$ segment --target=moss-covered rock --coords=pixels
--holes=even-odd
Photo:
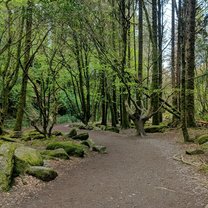
[[[45,139],[45,136],[39,132],[35,130],[30,131],[24,132],[22,139],[22,140],[27,141],[34,140]]]
[[[52,142],[47,145],[46,149],[49,150],[53,150],[57,149],[62,148],[66,151],[68,155],[73,156],[84,157],[84,147],[80,144],[76,144],[70,141],[62,141],[58,142]]]
[[[44,164],[43,159],[40,153],[35,149],[28,147],[22,145],[22,146],[16,148],[14,155],[15,157],[15,174],[18,175],[25,172],[25,171],[30,165],[33,166],[42,166]]]
[[[86,140],[85,140],[81,142],[81,144],[86,146],[90,149],[92,150],[93,146],[95,146],[95,143],[90,139]]]
[[[69,132],[68,137],[71,138],[77,135],[77,130],[74,128]]]
[[[43,157],[46,156],[49,158],[51,157],[52,158],[56,158],[65,159],[65,160],[69,159],[69,156],[63,148],[57,148],[59,149],[51,150],[44,150],[40,151],[40,152]]]
[[[166,128],[167,128],[167,126],[161,125],[154,125],[150,126],[146,126],[145,128],[145,132],[148,133],[164,133]]]
[[[87,133],[82,133],[80,134],[79,134],[75,136],[72,137],[73,140],[78,140],[83,141],[88,139],[89,138],[89,134]]]
[[[53,131],[52,135],[57,136],[63,136],[63,133],[61,131],[55,130],[57,131]]]
[[[109,131],[117,133],[121,132],[120,131],[118,127],[112,127],[106,126],[105,129],[105,131]]]
[[[202,154],[206,153],[201,149],[194,149],[190,150],[186,150],[186,154],[191,155],[195,155]]]
[[[87,125],[81,125],[77,128],[84,130],[93,130],[93,126]]]
[[[30,166],[26,171],[27,174],[30,175],[31,175],[41,180],[49,182],[48,181],[54,180],[58,175],[57,172],[50,168],[41,166]]]
[[[14,139],[10,138],[7,136],[0,136],[0,140],[2,141],[15,143],[18,142],[18,139]],[[19,139],[19,141],[20,141],[20,140]]]
[[[94,145],[92,149],[93,151],[104,154],[104,153],[108,153],[106,151],[106,147],[104,146],[98,145]]]
[[[12,180],[13,168],[14,162],[13,157],[15,149],[15,145],[9,143],[5,143],[0,146],[0,190],[3,191],[8,191],[10,187],[11,181]]]
[[[208,142],[208,134],[204,134],[206,135],[203,135],[196,137],[195,142],[199,144],[203,144],[207,142]]]

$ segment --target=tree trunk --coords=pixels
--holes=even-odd
[[[32,30],[33,14],[32,16],[33,8],[33,2],[32,0],[28,0],[27,4],[26,15],[26,26],[25,33],[26,31],[25,44],[25,48],[24,63],[23,76],[21,88],[20,96],[19,100],[17,113],[15,126],[14,129],[16,131],[21,131],[22,129],[22,125],[24,113],[24,109],[26,104],[26,99],[27,89],[28,77],[29,69],[32,63],[31,62],[30,52],[32,47]]]

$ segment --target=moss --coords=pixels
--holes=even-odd
[[[208,165],[203,165],[200,167],[200,171],[205,172],[203,173],[208,173]]]
[[[58,176],[57,172],[52,169],[47,167],[36,166],[33,166],[29,167],[26,171],[26,173],[35,177],[41,180],[45,181],[49,181],[53,180]]]
[[[203,135],[196,137],[195,142],[199,144],[203,144],[207,142],[208,142],[208,135],[206,134],[204,135]]]
[[[13,157],[15,149],[15,145],[8,143],[4,143],[6,144],[2,144],[0,148],[0,190],[4,191],[8,191],[9,190],[12,179],[12,175],[13,171],[14,163]]]
[[[103,153],[101,154],[108,153],[106,151],[106,147],[104,146],[98,145],[94,145],[92,149],[94,151],[95,151],[99,153]]]
[[[67,153],[68,155],[73,156],[83,157],[84,155],[84,147],[80,144],[76,144],[70,141],[61,141],[59,142],[53,142],[49,144],[46,148],[48,150],[54,150],[59,148],[63,148]]]
[[[77,135],[77,130],[75,128],[73,129],[69,132],[68,137],[71,138]]]
[[[60,131],[53,131],[52,135],[57,136],[63,136],[63,133]]]
[[[63,148],[58,148],[60,149],[50,150],[44,150],[40,151],[41,155],[45,157],[46,155],[49,159],[52,158],[56,158],[65,159],[69,159],[69,156]]]
[[[201,149],[191,149],[193,150],[188,150],[187,149],[186,154],[191,155],[195,155],[202,154],[206,153]]]
[[[95,146],[95,143],[90,139],[87,140],[83,141],[82,140],[81,144],[86,146],[90,149],[94,148],[92,147]]]
[[[81,133],[83,134],[79,134],[71,138],[74,140],[82,140],[80,141],[87,140],[89,138],[89,134],[87,133]]]
[[[145,128],[145,132],[150,133],[164,133],[166,128],[168,127],[164,125],[153,125],[151,126],[146,126]]]
[[[33,131],[28,131],[24,132],[23,137],[22,135],[22,140],[27,141],[34,140],[45,139],[45,136],[39,132],[35,130],[31,130]]]
[[[21,147],[16,148],[14,156],[15,156],[15,174],[18,175],[25,172],[25,171],[30,165],[33,166],[39,166],[43,165],[43,159],[40,153],[35,149],[21,145],[23,146],[19,146]]]

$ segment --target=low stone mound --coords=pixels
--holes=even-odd
[[[87,133],[82,133],[80,134],[79,134],[75,136],[72,137],[73,140],[78,140],[83,141],[88,139],[89,138],[89,134]]]
[[[68,137],[71,138],[75,136],[77,136],[77,130],[74,128],[69,132]]]
[[[206,135],[201,135],[196,137],[195,139],[195,143],[201,144],[200,145],[205,143],[208,142],[208,134],[204,134]]]
[[[84,147],[80,144],[76,144],[70,141],[58,141],[56,142],[52,142],[47,145],[46,149],[49,150],[53,150],[61,148],[63,148],[69,156],[73,156],[84,157]]]
[[[22,145],[22,146],[16,148],[15,153],[14,151],[15,165],[15,174],[18,175],[24,173],[29,166],[42,166],[44,164],[43,159],[41,155],[38,151],[38,150],[28,147]]]
[[[58,176],[57,172],[50,168],[41,166],[33,166],[29,167],[26,171],[27,174],[30,175],[31,175],[39,179],[47,182],[53,180]]]
[[[57,158],[66,160],[69,159],[69,156],[63,148],[57,148],[59,149],[51,150],[41,150],[40,152],[43,157],[46,157],[46,159],[49,159],[52,158],[50,159]]]
[[[164,125],[153,125],[151,126],[146,126],[145,128],[145,132],[148,133],[164,133],[166,128],[168,127]]]
[[[45,136],[39,132],[35,130],[31,130],[33,131],[27,131],[23,134],[22,139],[24,141],[37,140],[41,139],[45,139]]]

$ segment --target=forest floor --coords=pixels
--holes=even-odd
[[[69,161],[56,161],[52,164],[58,168],[59,177],[47,184],[34,179],[26,178],[22,179],[22,184],[19,189],[16,185],[9,193],[0,194],[0,207],[3,208],[100,208],[204,208],[208,203],[208,180],[207,176],[198,171],[197,167],[187,164],[191,163],[198,164],[183,154],[188,146],[180,141],[180,135],[174,131],[161,134],[150,134],[144,138],[137,138],[132,130],[127,130],[118,134],[110,132],[100,131],[89,131],[90,137],[98,144],[107,146],[108,154],[92,154],[81,160],[73,158]],[[69,130],[67,126],[59,125],[56,129],[69,132]]]

